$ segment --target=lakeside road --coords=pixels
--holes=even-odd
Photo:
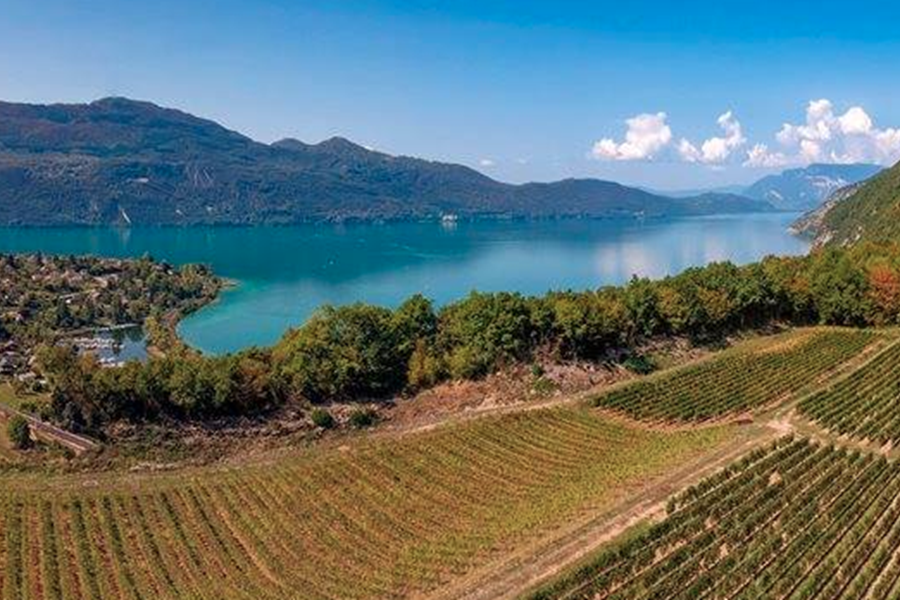
[[[58,443],[78,454],[93,450],[99,447],[98,443],[86,437],[78,435],[56,426],[44,422],[32,416],[0,403],[0,418],[7,421],[15,416],[21,416],[28,422],[34,435],[44,440]]]

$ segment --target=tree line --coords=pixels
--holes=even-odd
[[[475,379],[512,364],[534,361],[538,357],[560,360],[599,360],[611,352],[631,351],[649,339],[664,336],[683,336],[706,341],[735,331],[778,322],[797,325],[826,324],[863,327],[897,324],[900,319],[900,246],[864,244],[850,248],[825,250],[802,257],[770,257],[745,267],[721,262],[655,281],[635,277],[627,285],[580,292],[560,291],[533,298],[514,293],[473,293],[439,309],[421,295],[413,296],[394,310],[363,304],[322,308],[305,324],[288,332],[275,346],[218,357],[204,357],[184,347],[143,364],[107,369],[65,347],[47,347],[38,357],[53,386],[52,416],[58,423],[78,429],[96,429],[111,421],[169,418],[190,419],[258,413],[295,398],[315,404],[385,398],[426,388],[448,379]]]

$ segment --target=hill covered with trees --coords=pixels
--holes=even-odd
[[[501,183],[467,167],[381,153],[336,137],[314,145],[289,138],[272,144],[262,144],[208,120],[149,103],[111,97],[88,104],[35,105],[0,103],[0,225],[129,225],[266,224],[360,220],[437,219],[449,214],[462,218],[510,217],[514,218],[647,216],[655,217],[773,210],[770,204],[726,193],[674,199],[605,181],[587,179],[517,185]]]
[[[817,246],[832,245],[845,246],[861,241],[886,242],[897,240],[900,235],[900,163],[876,176],[859,186],[854,186],[840,192],[819,211],[815,211],[797,223],[799,228],[812,235]]]

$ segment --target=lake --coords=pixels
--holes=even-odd
[[[626,282],[633,274],[657,278],[714,261],[752,262],[768,254],[795,255],[807,252],[809,243],[786,232],[796,214],[776,213],[645,221],[625,220],[491,221],[448,223],[410,223],[241,228],[218,227],[105,229],[101,228],[0,228],[0,252],[42,252],[127,257],[149,255],[177,264],[198,262],[210,264],[218,274],[236,281],[238,285],[225,291],[218,302],[185,319],[179,330],[188,343],[208,353],[219,353],[276,342],[287,328],[302,323],[318,307],[326,303],[342,304],[362,301],[393,307],[410,295],[420,291],[440,304],[465,296],[470,290],[491,291],[508,290],[537,295],[552,289],[585,289]]]

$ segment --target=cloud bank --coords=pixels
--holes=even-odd
[[[900,128],[880,128],[862,106],[852,106],[842,113],[836,113],[833,103],[825,98],[808,102],[805,123],[785,123],[774,137],[774,142],[757,141],[745,149],[748,143],[743,127],[733,111],[729,110],[718,117],[717,122],[722,134],[696,143],[682,136],[676,144],[665,112],[639,114],[626,120],[626,132],[621,143],[610,137],[601,139],[592,146],[591,157],[600,160],[633,161],[672,160],[717,167],[727,164],[738,164],[754,168],[771,168],[808,165],[815,162],[836,163],[870,162],[889,166],[900,160]]]
[[[793,164],[807,164],[815,162],[844,163],[870,162],[889,166],[900,160],[900,130],[893,128],[879,129],[868,113],[861,106],[852,106],[842,114],[836,114],[832,102],[826,99],[811,101],[807,106],[805,124],[785,123],[775,137],[783,150],[773,152],[764,144],[757,144],[750,152],[744,164],[748,166],[781,166]]]

